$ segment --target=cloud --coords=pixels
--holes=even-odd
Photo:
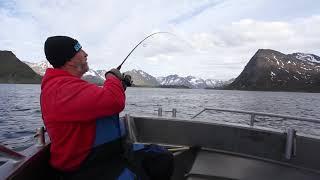
[[[320,54],[319,46],[320,40],[320,32],[318,31],[320,23],[319,16],[310,16],[312,17],[294,19],[288,22],[276,21],[260,21],[252,19],[245,19],[222,26],[215,29],[211,29],[206,32],[200,32],[185,34],[180,32],[176,29],[177,34],[183,34],[185,35],[181,37],[193,47],[187,51],[181,51],[177,50],[175,54],[170,51],[171,57],[174,61],[169,64],[164,55],[165,53],[160,50],[158,55],[155,55],[153,60],[168,67],[175,66],[180,74],[185,75],[189,72],[202,77],[209,77],[221,79],[226,79],[237,76],[242,70],[246,64],[258,49],[273,49],[285,53],[303,52],[316,54]],[[183,69],[178,68],[183,65]],[[161,72],[167,72],[165,69]],[[166,43],[172,43],[170,41]]]
[[[185,4],[188,4],[186,13],[179,16],[169,21],[170,23],[177,24],[181,23],[187,20],[189,21],[191,19],[196,16],[213,7],[221,4],[225,1],[221,0],[207,1],[192,1],[193,0],[189,1],[190,2]]]
[[[0,1],[0,49],[12,50],[20,59],[36,62],[46,59],[43,52],[43,43],[48,36],[57,35],[67,35],[78,39],[89,56],[89,65],[95,69],[107,69],[118,66],[136,44],[148,35],[157,31],[168,31],[175,35],[157,35],[149,39],[133,52],[124,65],[123,69],[137,68],[142,69],[153,75],[163,75],[174,73],[181,75],[193,75],[205,78],[227,79],[235,77],[240,73],[248,61],[259,48],[268,48],[287,53],[291,53],[299,51],[320,55],[319,49],[320,45],[320,10],[316,8],[317,3],[306,0],[303,7],[299,1],[290,1],[291,6],[287,6],[288,2],[284,3],[273,0],[269,1],[230,0],[168,1],[127,1],[119,0],[110,1],[96,0],[79,2],[74,0],[66,1],[53,0],[49,1],[41,0],[32,0],[24,1]]]

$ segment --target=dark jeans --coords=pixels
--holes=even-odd
[[[79,169],[73,172],[61,173],[64,180],[65,179],[75,179],[80,180],[85,179],[94,180],[111,179],[109,180],[117,179],[123,170],[126,168],[135,174],[139,180],[169,180],[173,172],[173,158],[172,154],[168,152],[162,153],[140,150],[136,152],[130,151],[128,153],[124,153],[123,145],[121,140],[117,140],[110,143],[105,144],[95,148],[92,151],[88,156]]]

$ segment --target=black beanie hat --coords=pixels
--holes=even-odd
[[[44,49],[46,57],[50,64],[55,68],[61,67],[62,66],[69,60],[78,52],[79,52],[82,47],[81,46],[78,42],[78,41],[72,38],[65,36],[53,36],[48,38],[45,42]]]

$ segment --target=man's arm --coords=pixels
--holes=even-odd
[[[111,75],[105,82],[103,87],[99,87],[93,84],[87,82],[80,79],[74,79],[63,84],[57,92],[56,96],[55,105],[56,109],[55,113],[49,113],[50,117],[47,118],[53,118],[59,121],[68,121],[73,122],[77,121],[82,122],[91,121],[96,119],[100,117],[112,115],[120,113],[124,109],[125,105],[125,95],[124,90],[122,86],[122,82],[117,78]]]

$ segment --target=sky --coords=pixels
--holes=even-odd
[[[147,36],[156,32],[169,32],[156,34],[145,41],[132,53],[122,67],[122,71],[134,69],[140,69],[154,76],[164,76],[172,74],[183,76],[192,75],[198,77],[225,80],[237,77],[258,49],[272,49],[287,54],[298,52],[309,53],[320,55],[320,1],[310,0],[183,0],[141,0],[137,1],[123,0],[99,0],[81,1],[71,0],[67,1],[49,0],[0,0],[0,50],[11,50],[21,61],[38,62],[46,60],[43,48],[44,42],[49,36],[64,35],[77,39],[88,54],[88,61],[90,68],[97,70],[102,69],[108,70],[118,66],[133,48],[137,44]]]

